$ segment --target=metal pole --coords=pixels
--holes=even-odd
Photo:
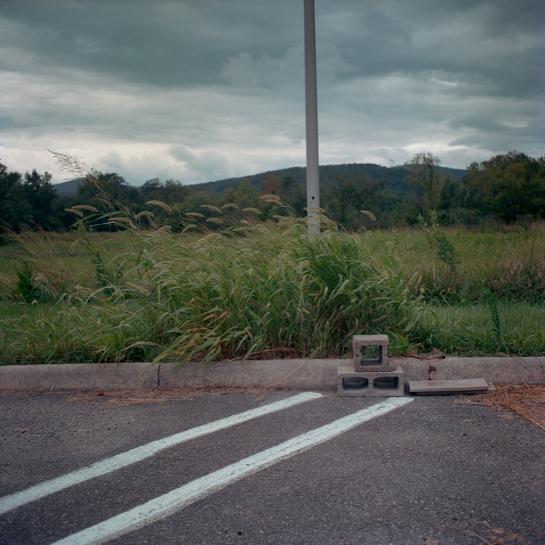
[[[319,173],[318,130],[317,99],[315,30],[315,17],[314,0],[304,0],[304,35],[305,57],[305,95],[306,117],[306,155],[307,165],[306,169],[307,201],[308,235],[314,235],[320,233],[320,220],[319,216],[320,200]]]

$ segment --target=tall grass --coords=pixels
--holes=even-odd
[[[335,356],[347,353],[354,332],[385,332],[397,336],[408,335],[418,322],[418,302],[412,295],[399,271],[373,266],[368,254],[355,238],[331,231],[318,238],[309,239],[301,225],[295,222],[281,227],[262,229],[252,238],[238,239],[215,233],[192,239],[170,236],[158,231],[142,234],[138,242],[133,241],[130,251],[106,261],[95,261],[101,285],[94,289],[75,289],[45,315],[34,316],[35,327],[29,328],[26,321],[12,325],[27,351],[15,357],[25,362],[35,359],[53,361],[81,360],[81,355],[96,362],[148,358],[159,360],[206,360],[274,355]],[[51,348],[39,359],[31,347],[42,347],[45,336]],[[63,317],[60,321],[52,320],[51,314]],[[5,346],[2,353],[11,353]]]
[[[125,232],[95,233],[84,230],[69,234],[22,233],[0,252],[0,363],[168,360],[176,361],[279,357],[335,357],[349,354],[351,335],[378,332],[390,334],[393,354],[436,347],[456,354],[545,354],[544,312],[545,284],[545,231],[541,228],[506,233],[472,232],[461,229],[411,230],[400,232],[371,231],[357,236],[339,232],[331,222],[319,238],[307,238],[304,223],[294,218],[277,217],[277,222],[266,225],[251,219],[252,210],[235,216],[239,226],[230,228],[208,220],[225,215],[218,209],[186,218],[196,234],[171,234],[161,227],[139,229],[133,219],[124,216]],[[107,221],[117,221],[111,213]]]

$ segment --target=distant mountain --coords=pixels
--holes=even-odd
[[[79,179],[74,179],[63,182],[58,183],[54,183],[53,186],[59,196],[67,196],[74,195],[78,192],[78,188],[86,181],[82,178],[77,178]]]
[[[368,163],[350,163],[352,164],[324,165],[320,166],[320,182],[325,187],[333,185],[340,180],[355,181],[362,177],[367,177],[375,181],[384,183],[385,189],[403,192],[408,190],[407,178],[409,173],[409,168],[405,165],[389,167]],[[301,184],[305,184],[306,168],[302,167],[291,167],[282,169],[264,172],[252,175],[196,184],[189,186],[192,191],[203,191],[215,193],[222,193],[238,186],[242,181],[247,180],[258,190],[268,176],[272,175],[281,179],[286,176],[290,176]],[[466,170],[444,167],[437,167],[440,173],[454,180],[459,180],[466,174]]]

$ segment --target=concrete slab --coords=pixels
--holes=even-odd
[[[409,392],[413,394],[427,395],[468,393],[483,393],[489,391],[489,384],[481,377],[476,379],[446,380],[420,381],[408,381]]]

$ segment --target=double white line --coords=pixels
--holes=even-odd
[[[197,479],[143,504],[58,541],[53,545],[98,545],[159,520],[230,484],[337,436],[364,422],[387,413],[410,402],[412,398],[388,398],[382,402],[310,431]],[[0,514],[88,479],[108,473],[151,456],[164,449],[203,435],[320,397],[318,393],[305,393],[183,432],[128,451],[79,470],[0,499]]]
[[[167,448],[172,447],[208,434],[269,414],[321,397],[319,393],[308,392],[287,398],[280,401],[256,408],[169,436],[105,459],[83,468],[44,482],[21,491],[0,498],[0,515],[16,508],[87,480],[107,474],[150,457]]]

